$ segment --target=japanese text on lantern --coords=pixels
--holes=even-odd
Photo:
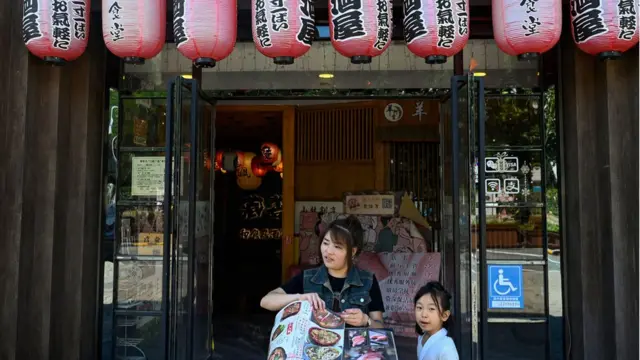
[[[606,33],[608,29],[604,21],[602,14],[601,0],[573,0],[571,4],[572,25],[576,43],[582,43],[596,36]]]
[[[121,19],[120,12],[123,8],[119,5],[118,1],[114,1],[110,7],[109,6],[108,12],[110,15],[113,22],[111,26],[110,33],[112,37],[112,41],[116,42],[117,41],[123,39],[124,35],[124,29],[122,25],[119,21]]]
[[[457,11],[458,27],[458,33],[461,37],[468,34],[468,16],[466,6],[466,0],[459,0],[456,4]]]
[[[636,11],[633,0],[619,0],[617,7],[618,14],[619,30],[618,38],[625,40],[631,40],[636,32],[637,28],[637,22]]]
[[[52,5],[51,17],[52,23],[53,47],[64,50],[68,50],[71,40],[71,29],[68,8],[67,0],[53,0]]]
[[[188,40],[185,29],[184,22],[184,0],[175,0],[173,3],[174,18],[173,23],[173,27],[174,39],[177,46]]]
[[[522,27],[526,31],[525,36],[529,36],[539,34],[539,30],[538,28],[541,24],[539,18],[534,14],[538,12],[537,5],[538,0],[522,0],[519,5],[525,9],[526,14],[530,14],[523,20]]]
[[[312,5],[310,0],[300,0],[300,21],[301,25],[298,32],[297,37],[298,41],[309,46],[311,46],[313,38],[315,35],[315,29],[313,17],[314,13],[314,6]]]
[[[404,15],[403,24],[403,29],[405,40],[408,45],[416,39],[428,34],[428,30],[426,28],[423,17],[422,5],[421,0],[403,0]]]
[[[377,0],[376,7],[377,5],[377,21],[378,25],[377,40],[374,47],[379,50],[383,50],[387,44],[389,40],[389,12],[387,0]]]
[[[39,26],[38,5],[38,0],[24,0],[23,7],[22,31],[23,35],[23,41],[27,44],[32,40],[42,37],[42,33]]]
[[[331,13],[333,17],[334,39],[337,40],[346,40],[357,37],[365,36],[366,34],[364,27],[362,0],[331,0]]]
[[[274,31],[279,32],[282,30],[286,30],[289,28],[288,17],[288,10],[284,3],[285,0],[269,0],[271,7],[271,26]]]
[[[436,15],[438,28],[438,47],[451,48],[455,37],[455,23],[453,19],[453,13],[451,4],[451,0],[436,0],[436,5],[437,11]]]
[[[256,34],[259,40],[261,47],[271,47],[272,45],[269,30],[266,14],[266,5],[265,0],[255,0],[255,18]]]
[[[85,19],[86,5],[84,0],[80,1],[72,1],[72,13],[74,24],[74,37],[79,40],[86,38],[86,23]]]

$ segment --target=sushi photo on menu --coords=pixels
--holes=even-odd
[[[310,318],[311,322],[308,332],[307,339],[304,346],[303,360],[341,360],[344,346],[344,333],[345,323],[338,315],[330,311],[324,310],[313,310]]]
[[[383,329],[350,328],[345,331],[346,335],[344,356],[343,360],[397,360],[398,358],[392,331]]]

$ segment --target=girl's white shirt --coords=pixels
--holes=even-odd
[[[417,348],[418,360],[459,360],[459,358],[454,340],[447,336],[447,329],[442,329],[427,339],[426,343],[422,346],[422,340],[425,335],[419,336]]]

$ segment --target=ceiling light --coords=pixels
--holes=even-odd
[[[328,73],[322,73],[318,75],[319,78],[324,79],[330,79],[334,78],[334,74]]]

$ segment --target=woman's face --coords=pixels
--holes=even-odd
[[[327,233],[322,241],[320,249],[323,261],[326,267],[335,270],[341,270],[345,269],[348,265],[347,258],[347,249],[346,244],[334,241],[333,236],[331,232],[327,232]]]

